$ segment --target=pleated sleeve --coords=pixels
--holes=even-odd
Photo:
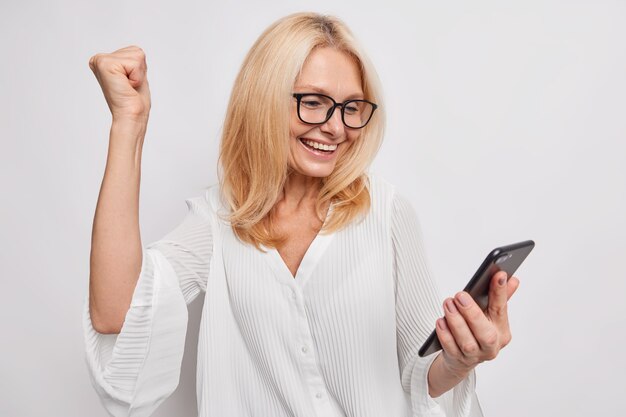
[[[398,355],[403,388],[411,397],[412,416],[483,417],[475,393],[475,376],[474,371],[450,391],[435,399],[429,396],[427,375],[430,367],[438,352],[421,359],[418,354],[419,349],[434,328],[436,319],[442,316],[441,300],[430,273],[422,242],[421,231],[416,215],[410,203],[401,195],[394,193],[392,204],[392,241],[394,257],[394,276],[396,287],[396,310]]]
[[[83,320],[87,363],[92,383],[107,411],[114,417],[129,416],[136,417],[149,416],[178,386],[187,328],[187,305],[206,287],[212,250],[211,228],[207,203],[204,196],[186,200],[189,212],[181,224],[163,238],[145,247],[143,253],[141,270],[123,326],[119,334],[100,334],[93,329],[90,317],[88,295],[85,301]]]

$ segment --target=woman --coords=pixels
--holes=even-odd
[[[198,407],[200,416],[373,416],[481,415],[474,392],[474,368],[478,363],[494,358],[510,337],[505,304],[519,283],[499,273],[493,277],[488,311],[484,313],[464,292],[444,301],[445,318],[439,318],[438,297],[426,266],[417,223],[411,206],[387,183],[367,176],[366,171],[381,142],[384,122],[380,91],[373,68],[345,25],[335,18],[302,12],[282,19],[267,29],[252,47],[235,82],[225,122],[220,153],[220,186],[210,188],[205,195],[187,200],[189,214],[170,234],[142,250],[138,224],[139,167],[150,106],[145,57],[137,46],[91,57],[90,63],[113,115],[108,161],[94,220],[89,297],[85,313],[87,359],[93,382],[106,408],[115,416],[148,416],[177,387],[187,324],[187,304],[204,291],[204,302],[198,349]],[[423,359],[416,352],[435,324],[444,350]]]

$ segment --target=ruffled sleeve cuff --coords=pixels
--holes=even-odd
[[[86,350],[86,359],[92,382],[106,409],[114,416],[148,416],[173,392],[178,385],[187,326],[187,307],[174,270],[166,258],[158,250],[148,249],[143,252],[142,269],[120,334],[100,334],[93,329],[90,317],[88,296],[85,302],[83,321]]]
[[[482,413],[475,392],[475,372],[473,371],[464,379],[451,390],[434,400],[428,393],[428,374],[431,364],[438,355],[436,353],[423,358],[416,355],[409,366],[410,372],[406,372],[404,376],[403,385],[410,387],[411,403],[414,416],[443,417],[482,417]]]

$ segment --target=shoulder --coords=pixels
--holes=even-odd
[[[218,204],[222,199],[220,196],[220,186],[216,184],[204,188],[200,194],[185,199],[185,202],[188,208],[190,214],[196,215],[201,217],[208,218],[213,214],[217,212]]]
[[[378,175],[368,174],[368,192],[369,190],[373,210],[382,209],[390,205],[396,195],[396,187],[392,184]]]
[[[372,201],[372,212],[384,212],[387,216],[396,217],[411,217],[415,216],[415,211],[410,199],[395,185],[376,175],[368,175],[370,196]]]
[[[396,186],[385,179],[376,175],[368,174],[368,180],[367,184],[370,197],[370,208],[367,217],[369,221],[377,224],[385,230],[387,230],[391,227],[394,214],[394,207],[397,194]]]
[[[232,211],[223,193],[221,184],[217,183],[206,187],[202,196],[194,197],[186,200],[190,210],[198,210],[208,218],[213,221],[214,225],[220,225],[229,226],[230,224],[229,218]]]
[[[399,190],[397,186],[376,175],[368,174],[368,187],[372,203],[372,207],[375,209],[381,209],[388,208],[392,210],[396,209],[400,206],[411,205],[410,201],[403,192]]]

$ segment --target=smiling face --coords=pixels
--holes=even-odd
[[[334,169],[338,159],[352,144],[359,137],[361,130],[348,128],[342,122],[340,108],[336,108],[332,116],[326,123],[319,125],[306,124],[299,119],[297,113],[297,100],[293,98],[290,120],[289,168],[302,175],[321,178],[329,176]],[[321,47],[313,50],[307,58],[297,79],[293,91],[295,93],[320,93],[332,97],[336,102],[340,103],[350,99],[363,99],[363,94],[359,69],[354,59],[347,54],[336,49],[328,47]]]

